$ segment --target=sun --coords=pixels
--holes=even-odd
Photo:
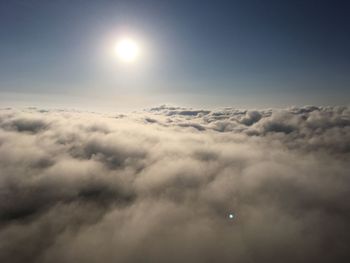
[[[129,38],[124,38],[117,42],[115,49],[115,51],[118,57],[124,62],[133,62],[138,58],[139,54],[139,46],[133,39]]]

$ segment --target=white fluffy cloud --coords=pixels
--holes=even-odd
[[[350,109],[346,107],[319,108],[315,107],[292,108],[283,110],[239,110],[230,108],[216,111],[187,109],[176,107],[160,106],[146,111],[123,115],[89,113],[85,112],[4,109],[0,111],[0,262],[108,262],[348,262],[350,254],[347,248],[349,243],[350,221]],[[233,211],[237,217],[232,221],[226,216]]]

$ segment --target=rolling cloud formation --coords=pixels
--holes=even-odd
[[[79,262],[279,262],[349,262],[350,222],[350,107],[307,107],[278,110],[242,110],[229,108],[213,111],[161,106],[147,110],[124,115],[52,110],[48,111],[34,108],[0,110],[0,262],[74,263]],[[227,218],[230,211],[236,215],[234,221]]]

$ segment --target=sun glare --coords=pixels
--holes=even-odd
[[[136,60],[139,55],[139,47],[137,43],[133,40],[129,38],[124,38],[117,43],[115,50],[117,55],[122,61],[127,62],[132,62]]]

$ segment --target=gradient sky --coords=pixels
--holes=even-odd
[[[350,62],[350,1],[295,0],[291,1],[263,0],[199,1],[187,0],[168,1],[160,0],[120,1],[58,0],[54,1],[34,0],[0,0],[0,105],[19,103],[35,105],[106,106],[113,108],[124,107],[141,107],[163,103],[209,107],[226,106],[249,107],[279,107],[308,104],[326,105],[349,104]],[[112,55],[110,46],[122,35],[129,35],[138,40],[145,53],[135,65],[120,65]]]

